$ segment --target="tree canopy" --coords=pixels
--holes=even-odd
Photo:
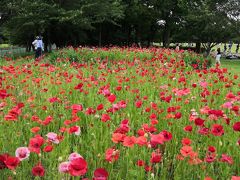
[[[239,30],[240,12],[239,0],[139,0],[14,0],[1,0],[0,5],[0,34],[7,36],[9,43],[23,45],[30,51],[32,41],[36,35],[42,35],[46,46],[54,43],[59,47],[71,45],[75,46],[82,45],[109,45],[113,44],[120,45],[129,45],[135,43],[139,43],[148,46],[153,42],[163,42],[164,46],[168,47],[171,42],[189,42],[202,43],[211,47],[214,43],[225,42],[231,39],[239,40],[240,32]]]

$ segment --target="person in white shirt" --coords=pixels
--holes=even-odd
[[[42,55],[42,51],[44,51],[43,42],[41,37],[40,36],[38,37],[37,35],[36,39],[31,43],[34,45],[35,51],[35,58],[37,59]]]
[[[37,39],[39,38],[38,35],[32,43],[32,44],[34,47],[35,52],[37,48]]]
[[[221,63],[220,64],[221,52],[219,47],[217,50],[217,52],[215,60],[216,60],[216,64],[220,65]]]

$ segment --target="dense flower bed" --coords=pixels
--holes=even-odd
[[[125,49],[121,48],[103,49],[75,49],[71,48],[56,52],[39,61],[35,61],[30,58],[17,60],[1,59],[0,118],[0,170],[2,178],[27,179],[38,176],[48,179],[70,179],[71,175],[86,179],[102,180],[107,179],[239,179],[240,174],[239,169],[240,162],[239,153],[240,109],[240,84],[239,77],[219,67],[209,67],[209,62],[197,54],[160,49]]]

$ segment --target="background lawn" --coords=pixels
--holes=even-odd
[[[240,74],[240,60],[231,60],[223,59],[221,60],[222,66],[223,67],[229,69],[229,72],[234,72],[232,73]]]

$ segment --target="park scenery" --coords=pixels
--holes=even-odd
[[[0,180],[240,180],[240,0],[0,0]]]
[[[240,85],[239,76],[220,66],[216,65],[211,58],[207,58],[190,51],[155,48],[75,48],[69,47],[49,54],[37,60],[29,57],[14,59],[7,57],[1,59],[0,119],[0,174],[3,179],[91,179],[97,180],[118,179],[177,179],[181,180],[194,179],[227,179],[240,180],[239,158],[240,138]]]

